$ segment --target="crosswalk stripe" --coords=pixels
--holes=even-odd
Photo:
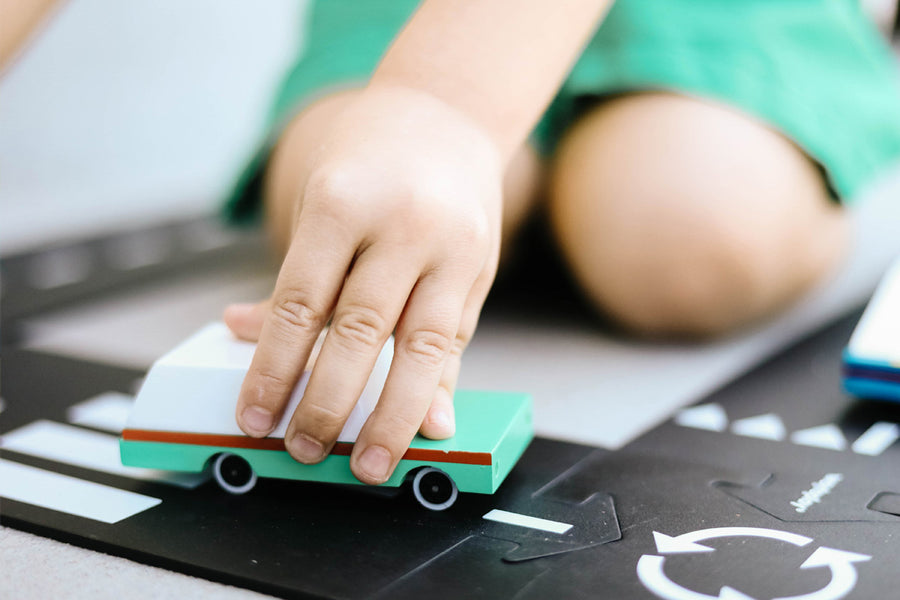
[[[189,489],[195,488],[208,479],[208,475],[201,473],[179,473],[125,466],[121,464],[118,438],[115,436],[60,423],[44,420],[39,420],[3,435],[0,444],[4,450],[10,450],[54,461],[131,478],[170,484]]]
[[[83,480],[3,459],[0,459],[0,496],[9,499],[110,524],[117,522],[160,504],[160,499]]]
[[[74,405],[67,410],[67,419],[74,424],[92,427],[119,434],[124,429],[134,401],[133,396],[117,392],[106,392]]]

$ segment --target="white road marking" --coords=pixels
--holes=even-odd
[[[563,534],[570,530],[574,525],[569,524],[497,509],[493,509],[483,516],[484,519],[503,523],[536,529],[558,534]]]
[[[209,478],[205,473],[180,473],[123,466],[121,462],[118,437],[51,421],[39,420],[3,435],[0,444],[4,450],[10,450],[63,463],[136,479],[165,483],[191,489],[195,488]]]
[[[728,422],[727,416],[723,408],[718,404],[712,403],[682,409],[676,414],[674,419],[675,423],[681,426],[712,431],[721,432],[727,428]]]
[[[693,531],[675,536],[671,536],[654,531],[653,536],[659,553],[663,554],[676,553],[711,552],[715,549],[698,543],[705,540],[726,537],[757,537],[774,539],[802,547],[813,541],[813,539],[789,532],[765,528],[747,527],[719,527]]]
[[[106,523],[112,524],[160,504],[160,499],[147,496],[75,478],[2,459],[0,459],[0,496],[9,499]]]
[[[845,450],[847,446],[847,441],[840,429],[833,423],[796,431],[791,434],[790,439],[795,444],[834,450],[839,451]]]
[[[762,415],[738,420],[732,423],[732,432],[738,435],[776,441],[784,440],[786,433],[786,429],[780,417],[773,413],[768,413]]]
[[[881,454],[889,447],[900,438],[900,425],[894,423],[881,421],[874,424],[854,442],[851,447],[854,453],[872,456],[877,456]]]
[[[67,412],[67,417],[70,422],[79,425],[88,426],[120,434],[124,428],[134,402],[133,396],[117,392],[106,392],[70,407]]]

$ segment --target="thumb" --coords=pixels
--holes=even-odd
[[[262,328],[269,304],[268,300],[258,303],[246,303],[232,304],[226,307],[223,313],[223,320],[233,334],[243,341],[257,342]]]

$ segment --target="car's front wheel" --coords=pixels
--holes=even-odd
[[[221,488],[232,494],[242,494],[251,490],[257,482],[257,476],[248,462],[240,456],[230,453],[223,453],[216,456],[212,469],[214,477]]]
[[[414,496],[421,505],[431,510],[439,511],[447,509],[454,504],[458,496],[458,490],[454,481],[444,471],[431,467],[425,467],[416,472],[412,485]]]

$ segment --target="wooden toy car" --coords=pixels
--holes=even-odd
[[[843,354],[843,387],[849,393],[860,397],[900,402],[900,258],[897,258],[886,273],[860,319]]]
[[[280,424],[269,437],[259,439],[246,436],[237,426],[234,415],[239,391],[256,345],[235,340],[223,323],[207,326],[154,363],[143,384],[120,441],[121,458],[124,465],[178,471],[199,472],[209,468],[219,485],[228,492],[241,495],[254,487],[258,476],[345,484],[360,483],[350,471],[349,460],[355,438],[377,401],[389,368],[392,351],[390,342],[383,350],[362,395],[332,451],[320,464],[308,465],[298,463],[286,452],[283,438],[290,417],[302,396],[309,374],[303,374]],[[421,505],[433,510],[444,510],[455,502],[459,492],[494,493],[519,459],[533,436],[530,396],[516,393],[459,391],[454,398],[457,428],[455,437],[445,440],[430,440],[417,435],[385,486],[398,486],[411,479],[413,493]]]

